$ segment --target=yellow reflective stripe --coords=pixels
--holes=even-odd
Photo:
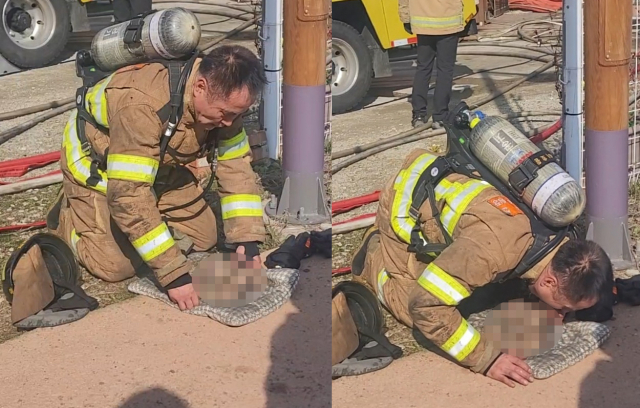
[[[418,284],[446,305],[455,306],[463,299],[470,295],[466,288],[442,269],[433,263],[428,265],[418,279]]]
[[[433,17],[411,16],[411,24],[416,27],[431,28],[445,28],[454,27],[458,26],[463,25],[464,21],[462,14],[456,14],[458,15],[443,17]]]
[[[166,224],[164,222],[141,237],[137,239],[132,243],[135,249],[145,262],[148,262],[163,253],[174,245],[174,241]]]
[[[440,218],[443,225],[451,236],[461,216],[471,201],[483,191],[492,186],[485,181],[471,180],[464,184],[454,183],[443,196],[445,200],[446,204],[443,209]]]
[[[97,170],[102,179],[95,187],[91,186],[87,186],[87,180],[90,176],[90,171],[91,161],[88,153],[83,153],[80,142],[77,136],[76,127],[77,110],[74,109],[64,129],[62,149],[64,152],[68,167],[74,178],[80,184],[95,190],[106,195],[107,181],[107,174],[101,170]]]
[[[87,91],[85,102],[85,107],[90,114],[96,121],[100,125],[108,128],[107,102],[105,90],[114,74],[111,75],[100,81],[90,89]]]
[[[480,334],[473,326],[469,325],[467,321],[463,319],[459,327],[447,341],[443,344],[441,348],[450,355],[459,361],[463,361],[475,348],[479,342],[480,338]]]
[[[377,296],[381,303],[386,306],[383,289],[385,283],[389,280],[389,276],[386,270],[386,269],[383,268],[379,273],[377,279]]]
[[[261,217],[263,216],[261,199],[259,195],[247,194],[234,194],[236,195],[231,195],[221,198],[221,202],[222,216],[223,220],[236,217]]]
[[[401,171],[394,184],[395,195],[391,212],[391,224],[394,231],[405,243],[409,244],[411,232],[415,224],[414,220],[410,217],[409,212],[412,200],[412,194],[420,176],[426,169],[436,158],[434,155],[426,153],[417,157],[407,169]]]
[[[113,179],[142,182],[153,184],[158,170],[159,161],[151,158],[133,155],[117,154],[109,154],[107,160],[107,174],[108,178]]]
[[[76,231],[75,227],[71,232],[71,245],[73,252],[76,256],[77,258],[77,243],[80,239],[76,232]]]
[[[229,160],[238,158],[243,156],[249,152],[250,148],[247,136],[244,127],[241,132],[232,138],[227,140],[222,140],[219,142],[218,153],[218,160]]]

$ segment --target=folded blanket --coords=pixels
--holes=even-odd
[[[233,327],[242,326],[255,321],[271,313],[279,308],[290,299],[299,278],[299,271],[295,269],[286,269],[267,269],[268,286],[265,292],[255,301],[244,306],[229,308],[211,306],[201,301],[200,305],[184,312],[200,316],[205,316],[224,324]],[[158,299],[177,309],[178,305],[171,301],[165,293],[160,291],[150,279],[145,277],[134,281],[127,287],[130,292]]]
[[[559,342],[551,349],[538,355],[524,359],[532,369],[534,378],[539,379],[545,379],[573,365],[582,360],[599,348],[610,335],[610,329],[605,325],[601,323],[576,321],[563,324],[563,333]],[[482,331],[488,311],[473,314],[467,319],[470,324],[479,331]]]

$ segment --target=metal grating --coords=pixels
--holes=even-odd
[[[502,15],[509,10],[509,4],[508,0],[489,0],[489,4],[490,4],[489,8],[491,12],[493,17],[497,17]]]

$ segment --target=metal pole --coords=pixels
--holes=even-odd
[[[564,85],[563,98],[563,110],[564,114],[563,123],[563,150],[565,169],[578,183],[582,184],[583,172],[583,153],[584,147],[583,122],[583,0],[563,0],[563,61],[564,67],[562,76]]]
[[[326,72],[326,47],[327,27],[330,3],[328,0],[284,0],[284,7],[283,120],[283,150],[282,159],[285,181],[281,197],[278,203],[273,199],[266,209],[267,213],[285,217],[290,224],[317,224],[330,220],[330,212],[324,188],[324,143]]]
[[[282,83],[281,73],[282,69],[282,19],[283,13],[282,0],[264,0],[263,7],[263,29],[262,33],[263,45],[263,63],[267,80],[268,82],[263,89],[261,112],[261,127],[266,131],[269,158],[277,160],[280,156],[280,136],[282,112],[281,107],[282,99],[281,95]]]
[[[584,21],[587,28],[584,32],[585,50],[585,118],[586,122],[585,145],[587,212],[589,223],[587,238],[596,241],[609,254],[615,269],[627,269],[635,264],[631,249],[628,228],[628,117],[629,75],[628,66],[631,56],[631,0],[586,0],[584,6]]]

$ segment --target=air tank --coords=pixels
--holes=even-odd
[[[570,224],[577,220],[585,208],[586,200],[584,192],[578,183],[556,163],[549,163],[538,170],[537,176],[524,190],[522,196],[523,201],[547,224],[554,227],[562,227]],[[508,186],[509,174],[528,157],[532,154],[541,150],[508,121],[499,117],[488,116],[478,122],[473,128],[470,135],[470,148],[473,154],[494,174]]]
[[[174,59],[183,57],[194,51],[200,41],[201,33],[201,27],[195,15],[190,11],[183,8],[170,8],[147,15],[144,19],[139,43],[126,44],[124,40],[129,21],[105,28],[98,32],[92,41],[91,50],[92,57],[98,67],[104,71],[113,71],[125,66],[145,62],[151,59]]]

